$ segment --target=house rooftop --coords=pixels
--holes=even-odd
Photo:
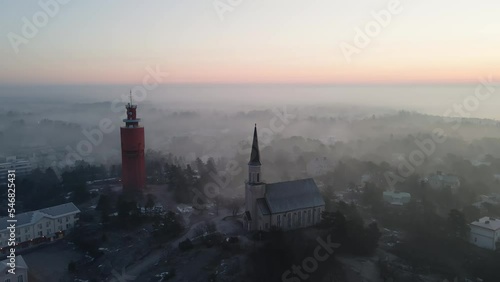
[[[449,174],[437,174],[429,176],[429,179],[450,183],[456,183],[460,182],[460,180],[457,176]]]
[[[406,192],[396,192],[390,191],[387,191],[383,192],[383,195],[388,196],[390,196],[394,198],[400,198],[411,197],[411,194]]]
[[[500,230],[500,219],[496,219],[491,217],[484,217],[476,221],[472,222],[471,225],[474,226],[480,227],[491,230],[496,231],[496,230]]]
[[[16,256],[16,269],[28,269],[28,267],[25,261],[21,255],[17,255],[19,256]],[[0,270],[3,274],[4,273],[11,267],[6,264],[9,263],[9,259],[5,259],[5,260],[0,261]],[[17,282],[17,279],[16,280]]]

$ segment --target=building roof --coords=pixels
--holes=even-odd
[[[50,207],[43,209],[39,210],[40,212],[53,216],[59,216],[75,212],[80,212],[80,211],[71,201],[70,203],[66,203],[61,205]]]
[[[267,204],[265,198],[261,198],[257,199],[257,205],[259,209],[263,216],[264,215],[270,215],[271,213]]]
[[[476,221],[473,222],[469,225],[480,227],[491,230],[495,231],[500,229],[500,219],[496,219],[491,217],[484,217]]]
[[[251,156],[248,165],[261,165],[260,158],[260,153],[258,143],[257,127],[255,124],[254,133],[252,147]]]
[[[384,193],[383,191],[383,196],[386,196],[391,197],[397,199],[407,198],[411,198],[411,194],[410,193],[402,192],[385,191]]]
[[[402,192],[397,192],[387,191],[383,192],[383,200],[393,205],[401,206],[411,201],[411,195],[410,193]]]
[[[321,195],[317,186],[313,178],[299,180],[275,183],[266,185],[266,195],[265,195],[270,212],[274,214],[296,210],[322,206],[325,205],[324,199]]]
[[[251,215],[249,211],[247,211],[246,210],[245,215],[248,221],[252,221]]]
[[[16,227],[20,227],[25,225],[29,225],[33,224],[37,222],[41,219],[45,217],[52,218],[56,218],[62,216],[81,212],[72,202],[64,204],[60,205],[46,208],[34,211],[17,214],[15,218],[17,220]],[[4,217],[0,219],[0,231],[6,230],[9,225],[7,221],[8,217]]]
[[[429,177],[429,179],[433,180],[434,181],[439,181],[448,184],[458,184],[460,181],[458,177],[454,175],[450,175],[446,174],[445,175],[441,174],[437,174]]]
[[[28,269],[28,267],[25,261],[21,255],[17,255],[19,256],[16,256],[16,269]],[[6,264],[9,263],[9,259],[5,259],[5,260],[0,261],[0,273],[4,274],[7,270],[8,269],[11,267]],[[5,276],[0,276],[0,277],[4,277]]]

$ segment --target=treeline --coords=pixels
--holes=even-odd
[[[61,182],[52,168],[47,168],[46,170],[36,169],[28,176],[16,179],[16,207],[18,208],[17,212],[24,212],[48,207],[66,202],[64,196],[67,192]]]
[[[37,168],[31,174],[16,180],[19,211],[28,211],[72,201],[78,204],[87,201],[91,196],[88,190],[88,182],[111,178],[119,178],[121,174],[121,165],[114,165],[108,166],[91,164],[84,161],[77,161],[73,166],[64,168],[59,178],[51,167],[44,170]],[[193,204],[194,199],[200,204],[206,203],[209,199],[204,193],[204,187],[207,183],[214,182],[218,175],[218,170],[214,159],[210,158],[205,162],[198,158],[190,164],[185,164],[184,159],[175,157],[171,154],[163,158],[152,158],[146,161],[148,184],[167,184],[168,189],[173,192],[176,201],[180,203]],[[199,197],[195,199],[195,190],[199,191]],[[149,154],[156,154],[150,150]]]
[[[389,228],[395,228],[405,235],[394,247],[392,252],[412,265],[413,271],[424,273],[438,273],[444,275],[449,279],[471,277],[478,277],[486,281],[500,281],[500,274],[497,269],[500,262],[500,254],[482,249],[469,243],[469,220],[464,212],[454,209],[443,215],[437,213],[438,208],[429,202],[412,202],[399,210],[397,209],[387,210],[376,217],[380,222]],[[390,277],[390,272],[382,275]]]
[[[87,181],[108,178],[112,176],[110,172],[116,171],[116,167],[108,171],[104,165],[92,165],[83,161],[79,161],[73,166],[64,169],[60,178],[56,175],[54,170],[50,167],[44,170],[38,168],[33,170],[31,174],[24,177],[20,177],[16,179],[17,207],[19,208],[18,212],[24,212],[39,209],[72,201],[78,204],[84,202],[90,198],[90,194],[87,188]]]
[[[193,201],[198,200],[196,201],[202,200],[198,204],[206,203],[207,198],[204,194],[204,185],[212,181],[213,177],[219,175],[215,163],[215,162],[212,158],[208,159],[206,163],[201,160],[198,157],[193,164],[195,168],[190,164],[188,164],[184,167],[180,165],[172,164],[166,164],[166,177],[169,190],[173,191],[174,198],[177,202],[182,203],[193,204]],[[196,193],[201,194],[196,199],[195,197]]]
[[[332,240],[340,244],[339,251],[357,255],[370,255],[377,248],[381,233],[376,222],[371,222],[366,225],[363,218],[354,204],[348,204],[342,201],[341,201],[336,204],[335,211],[325,211],[322,215],[322,220],[319,226],[321,229],[325,230],[332,236]]]
[[[254,240],[263,242],[249,254],[251,262],[246,270],[253,281],[295,281],[299,278],[319,281],[325,277],[342,278],[341,266],[335,262],[335,255],[340,253],[358,255],[371,255],[377,247],[381,234],[376,223],[365,224],[355,205],[350,205],[344,202],[339,202],[334,212],[323,212],[322,221],[314,228],[302,229],[285,232],[279,229],[274,229],[269,232],[263,232],[254,234]],[[311,265],[311,258],[317,259],[314,263],[317,267],[314,272],[306,271],[306,263]],[[318,261],[318,253],[323,257]]]
[[[164,154],[158,151],[148,150],[146,154],[146,172],[148,176],[148,184],[166,184],[169,191],[173,192],[174,199],[179,203],[183,203],[192,205],[195,200],[197,205],[206,203],[210,200],[216,200],[215,197],[208,197],[205,192],[205,186],[210,183],[216,183],[210,187],[219,186],[219,181],[226,180],[219,174],[219,169],[224,166],[223,161],[210,158],[204,161],[197,157],[194,161],[188,161],[183,157],[178,157],[171,154]],[[210,191],[216,194],[220,194],[224,191]]]
[[[475,194],[467,186],[460,188],[453,194],[450,189],[435,190],[430,187],[416,175],[407,179],[399,188],[412,194],[412,200],[403,206],[397,207],[384,203],[382,194],[384,190],[372,183],[367,183],[361,190],[357,199],[363,207],[363,211],[378,221],[382,225],[387,228],[398,231],[397,241],[391,250],[399,257],[411,264],[414,271],[418,273],[440,273],[451,279],[458,277],[479,277],[487,281],[500,281],[500,276],[493,265],[500,263],[500,254],[487,251],[479,248],[469,243],[469,223],[480,218],[480,211],[476,207],[464,204],[472,202],[474,198],[466,200],[466,196]],[[343,223],[342,215],[330,214],[327,221]],[[393,277],[394,273],[387,272],[389,268],[384,265],[382,275],[387,278]],[[357,213],[352,213],[354,218],[358,217]],[[339,224],[331,224],[335,226]]]

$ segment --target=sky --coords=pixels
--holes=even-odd
[[[348,0],[269,0],[265,1],[247,0],[150,0],[146,1],[118,0],[48,0],[32,1],[0,0],[0,84],[116,84],[141,82],[149,65],[170,73],[163,83],[321,83],[344,84],[384,83],[474,83],[481,77],[500,77],[500,1],[436,0]],[[356,44],[355,37],[361,38],[357,30],[362,30],[368,44]],[[55,11],[44,21],[44,3],[49,3],[50,10]],[[31,34],[24,32],[27,25],[24,18],[38,30]],[[383,25],[376,23],[374,14],[385,15]],[[371,35],[366,35],[366,27],[373,27]],[[347,56],[346,49],[353,53]]]

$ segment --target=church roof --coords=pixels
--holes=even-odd
[[[260,158],[260,153],[258,143],[258,141],[257,128],[255,124],[253,140],[252,144],[252,148],[250,160],[248,164],[251,165],[261,165]]]
[[[302,209],[317,207],[325,205],[324,200],[315,182],[312,178],[306,179],[268,184],[266,186],[266,194],[267,206],[272,214],[285,212]]]
[[[257,199],[257,205],[259,209],[263,216],[264,215],[270,215],[271,213],[267,204],[265,198],[261,198]]]

